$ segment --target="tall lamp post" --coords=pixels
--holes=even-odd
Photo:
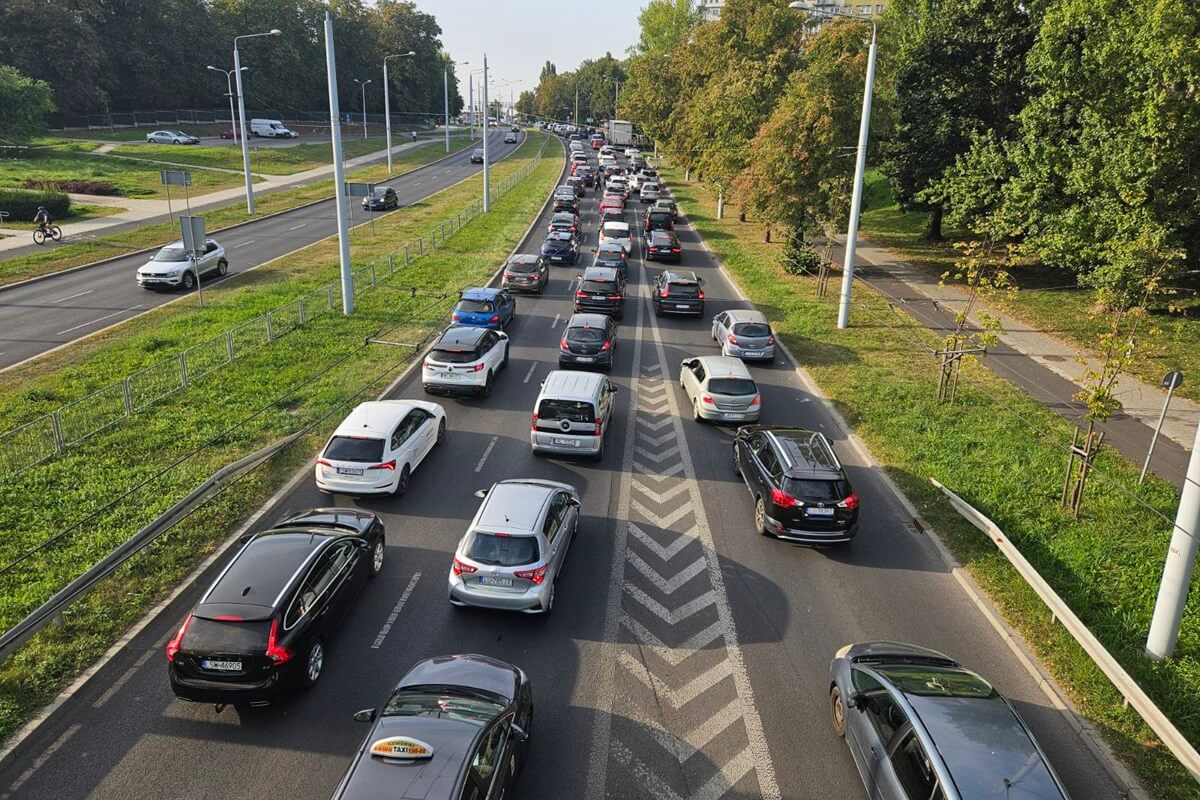
[[[389,176],[393,171],[393,163],[390,108],[390,85],[388,71],[388,60],[415,56],[415,50],[405,53],[386,56],[383,62],[383,85],[385,112],[385,132],[387,156],[387,168]]]
[[[372,82],[371,78],[365,81],[354,79],[355,84],[360,84],[362,96],[362,116],[363,138],[365,141],[368,137],[367,130],[367,119],[365,95],[366,86]]]
[[[474,76],[483,73],[483,68],[469,72],[469,98],[468,107],[469,129],[469,138],[473,141],[475,137],[475,130],[476,110],[473,92],[474,80]]]
[[[444,67],[444,103],[445,125],[445,152],[450,153],[450,117],[449,106],[448,83],[448,76],[449,66],[456,65],[469,65],[469,61],[449,61]]]
[[[233,42],[234,75],[236,79],[237,99],[240,120],[239,125],[239,130],[241,137],[247,208],[247,213],[251,215],[255,213],[254,199],[245,119],[244,94],[242,83],[242,70],[238,45],[238,41],[242,39],[281,35],[281,29],[272,29],[267,32],[235,36]]]
[[[851,298],[856,256],[857,237],[859,227],[864,180],[866,155],[870,128],[870,120],[876,59],[877,26],[874,20],[866,20],[857,16],[816,7],[804,2],[790,2],[789,7],[810,13],[836,17],[843,17],[862,22],[869,22],[871,26],[871,38],[869,48],[855,169],[855,176],[845,248],[845,256],[837,326],[840,330],[848,328]]]
[[[235,111],[235,97],[233,89],[233,76],[235,72],[240,70],[225,70],[212,65],[207,65],[206,69],[226,74],[228,91],[227,94],[229,98],[231,115],[231,127],[236,141],[239,136],[239,128],[237,118]],[[240,71],[244,71],[249,68],[241,66]]]
[[[482,99],[484,111],[483,126],[483,179],[484,183],[483,192],[483,210],[486,214],[490,210],[490,163],[488,115],[489,111],[488,100],[488,71],[486,52],[483,57],[482,78]]]

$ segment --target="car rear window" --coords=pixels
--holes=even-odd
[[[691,298],[697,298],[699,295],[699,286],[695,284],[669,284],[669,296]]]
[[[710,392],[717,394],[737,396],[752,395],[757,393],[757,389],[753,380],[736,378],[714,378],[709,381],[708,388]]]
[[[472,350],[452,349],[435,349],[430,353],[430,357],[433,361],[454,364],[458,364],[469,363],[478,360],[478,354]]]
[[[838,502],[849,496],[851,492],[848,482],[843,480],[824,480],[785,478],[783,490],[788,494],[805,502]]]
[[[596,327],[573,327],[568,329],[567,334],[568,341],[583,343],[602,343],[606,338],[606,333],[602,328]]]
[[[617,291],[616,282],[607,280],[586,280],[581,283],[581,290],[586,292],[599,293],[608,293]]]
[[[542,400],[538,409],[539,420],[568,420],[574,422],[586,423],[594,421],[596,417],[595,411],[591,403],[586,401],[574,401],[548,398]]]
[[[494,305],[491,301],[483,300],[461,300],[456,307],[456,311],[464,313],[492,313],[494,310]]]
[[[211,620],[193,616],[182,639],[181,646],[183,650],[216,650],[235,653],[253,653],[265,651],[271,625],[270,619],[244,622]]]
[[[670,215],[669,211],[664,210],[662,211],[654,211],[650,212],[649,217],[651,221],[665,222],[669,220],[671,215]]]
[[[506,270],[515,273],[529,273],[537,271],[537,264],[533,262],[512,261],[506,265]]]
[[[334,460],[356,462],[379,462],[383,454],[384,440],[366,437],[334,436],[330,441],[324,453],[325,458]]]
[[[766,337],[771,335],[771,330],[768,324],[745,322],[743,323],[736,323],[733,328],[733,333],[738,336],[755,337]]]
[[[466,546],[465,555],[471,560],[482,564],[507,567],[519,566],[536,562],[540,556],[536,538],[529,536],[503,536],[477,531]]]

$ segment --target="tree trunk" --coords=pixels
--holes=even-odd
[[[934,241],[943,241],[942,223],[944,211],[943,207],[939,204],[932,209],[929,216],[925,237],[929,240]]]
[[[764,237],[763,241],[766,243],[771,243],[771,231],[769,227],[765,229]]]
[[[741,224],[746,222],[746,215],[744,209],[738,213],[738,220]]]

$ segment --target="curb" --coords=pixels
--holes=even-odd
[[[161,244],[112,256],[99,260],[11,283],[0,285],[0,294],[6,291],[89,268],[96,267],[127,257],[145,254],[161,249]],[[330,196],[279,211],[250,219],[206,232],[210,234],[219,233],[298,211],[334,199],[334,194]],[[466,146],[438,159],[396,176],[387,180],[395,180],[434,166],[461,153]],[[305,185],[305,182],[270,190],[273,192]],[[332,176],[323,176],[313,181],[323,180]]]
[[[62,690],[29,721],[10,736],[0,749],[0,766],[9,760],[15,751],[77,693],[83,690],[92,679],[164,613],[237,543],[239,538],[260,520],[309,475],[312,468],[312,458],[308,458],[292,476],[190,572],[169,595],[157,603],[140,618],[91,665]],[[420,366],[424,356],[435,344],[431,343],[385,387],[375,399],[384,399],[390,394]],[[508,256],[511,257],[521,250],[554,196],[552,191]],[[487,284],[495,283],[505,269],[503,263],[492,275]],[[566,169],[565,162],[559,178]]]

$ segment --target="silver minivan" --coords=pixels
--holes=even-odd
[[[606,376],[574,370],[556,370],[550,372],[543,382],[533,411],[531,423],[531,445],[534,453],[587,454],[599,459],[603,455],[604,441],[612,420],[616,387]]]
[[[553,607],[556,581],[577,528],[580,504],[577,490],[568,484],[536,479],[516,479],[498,482],[483,494],[483,502],[455,551],[448,579],[449,601],[456,606],[473,606],[549,615]]]

